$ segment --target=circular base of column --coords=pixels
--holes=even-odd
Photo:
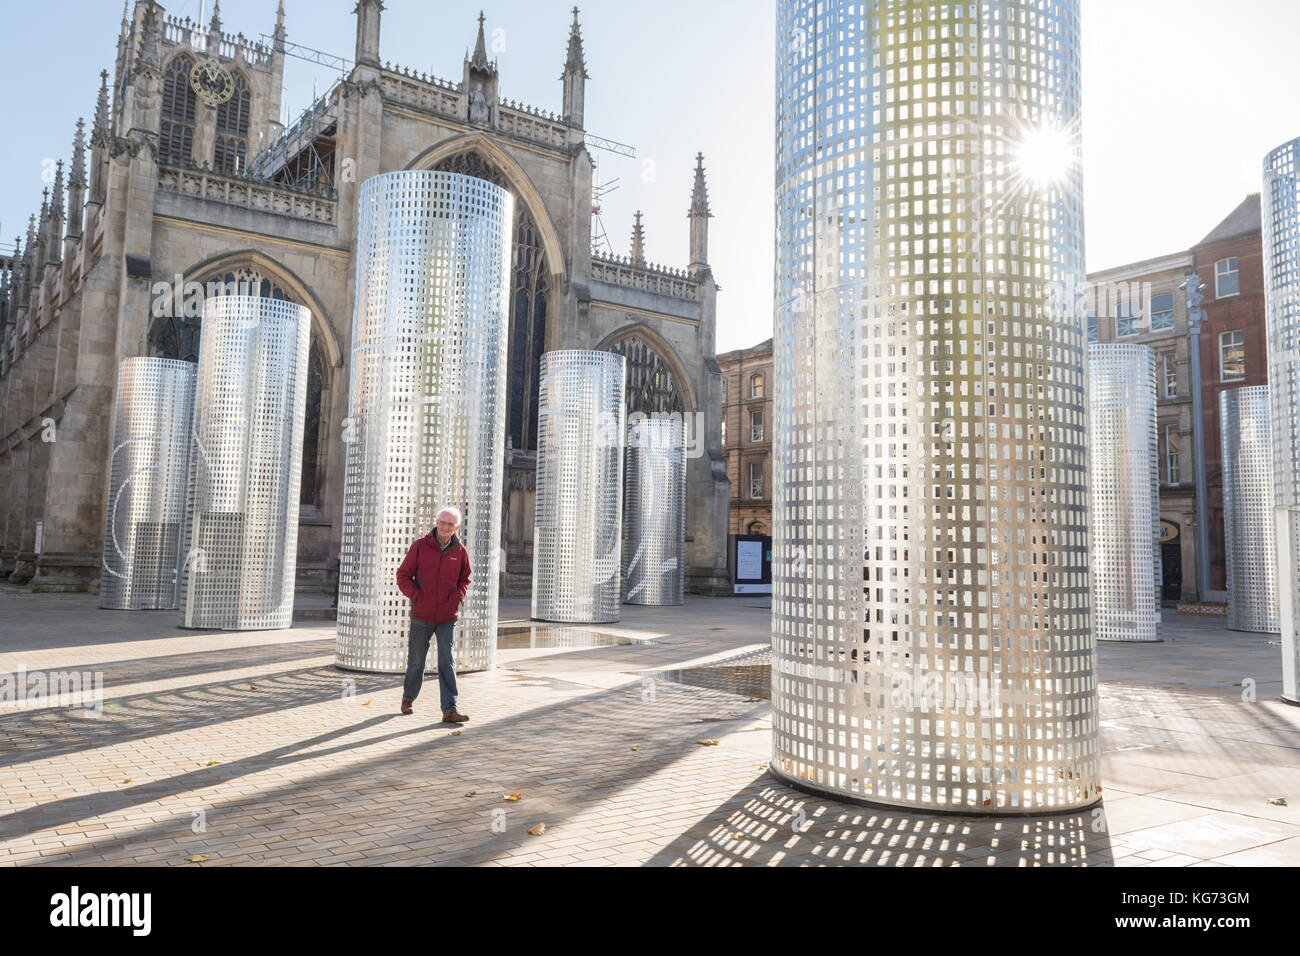
[[[1229,625],[1227,629],[1234,632],[1243,633],[1266,634],[1280,636],[1280,629],[1276,630],[1270,630],[1261,628],[1235,627]]]
[[[796,790],[819,798],[847,804],[888,811],[908,811],[919,814],[956,817],[991,818],[1062,816],[1084,812],[1101,805],[1104,798],[1100,795],[1088,803],[1069,808],[1047,808],[1035,810],[1010,810],[1002,811],[938,808],[922,808],[900,803],[892,803],[841,794],[821,789],[810,783],[786,776],[769,763],[768,772],[775,780]]]
[[[1166,639],[1160,638],[1156,638],[1152,640],[1133,640],[1109,638],[1099,638],[1095,639],[1100,643],[1105,643],[1115,645],[1138,645],[1160,643],[1164,643]]]
[[[624,606],[647,607],[670,607],[685,606],[685,600],[673,602],[650,602],[628,601],[623,602]]]
[[[332,665],[335,669],[351,673],[357,673],[382,676],[405,675],[405,668],[397,669],[373,669],[347,665],[336,662]],[[456,672],[457,676],[487,672],[496,666],[486,668],[464,669],[457,668]],[[425,673],[426,677],[436,675],[436,669],[428,669]]]
[[[1300,707],[1300,700],[1289,698],[1283,695],[1278,698],[1279,700],[1284,703],[1291,706]]]
[[[124,607],[116,605],[108,605],[100,604],[97,609],[115,611],[175,611],[179,609],[176,605],[166,606],[150,606]]]

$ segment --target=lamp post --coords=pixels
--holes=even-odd
[[[1209,520],[1205,458],[1200,339],[1201,327],[1205,320],[1205,312],[1201,306],[1204,286],[1197,273],[1186,276],[1183,286],[1186,296],[1190,349],[1193,414],[1193,444],[1196,520],[1197,592],[1198,601],[1205,603],[1209,589],[1210,568],[1209,551]]]

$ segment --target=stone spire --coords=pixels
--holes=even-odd
[[[642,219],[642,212],[638,209],[635,213],[631,245],[631,261],[634,266],[646,267],[645,248],[645,238]]]
[[[379,44],[381,17],[384,6],[382,0],[358,0],[354,12],[357,17],[357,27],[355,57],[354,62],[359,66],[368,66],[378,70],[381,66],[379,58]]]
[[[109,149],[111,142],[111,123],[109,113],[108,88],[107,84],[108,72],[104,69],[101,73],[101,82],[90,141],[91,151],[91,163],[89,201],[93,203],[102,203],[106,196],[105,186],[106,168],[109,161]]]
[[[87,181],[85,156],[86,146],[84,117],[78,119],[74,136],[73,149],[73,156],[69,176],[69,187],[74,188],[79,186],[84,187]]]
[[[99,91],[95,115],[92,128],[91,141],[92,148],[99,148],[108,146],[110,141],[110,127],[108,77],[108,70],[101,70],[101,87]]]
[[[161,41],[161,26],[159,18],[160,7],[154,2],[146,3],[139,44],[139,48],[134,67],[137,77],[147,77],[151,75],[160,75],[161,67],[160,45]]]
[[[285,16],[284,4],[283,0],[279,0],[277,9],[276,24],[273,36],[279,40],[283,40],[286,34],[284,22]]]
[[[63,227],[65,219],[64,208],[64,178],[63,161],[59,160],[56,165],[56,172],[50,204],[50,215],[47,230],[47,261],[51,264],[59,264],[62,260]]]
[[[575,6],[573,10],[573,20],[568,45],[567,55],[564,72],[565,75],[574,74],[581,75],[585,80],[590,78],[586,71],[585,58],[579,18],[579,9]]]
[[[123,13],[120,28],[120,39],[126,39],[129,35],[129,27],[130,23],[129,10],[129,0],[124,0]]]
[[[583,127],[585,116],[585,82],[589,77],[586,71],[585,60],[577,6],[572,9],[574,18],[571,28],[567,56],[564,71],[561,78],[563,84],[562,115],[565,122],[571,126],[579,129]]]
[[[690,272],[695,274],[708,272],[708,221],[712,216],[709,206],[702,152],[697,154],[697,162],[690,208],[688,215],[690,223]]]
[[[214,0],[213,12],[209,27],[209,33],[221,34],[222,24],[219,11],[220,0]]]
[[[485,17],[483,11],[480,11],[477,37],[474,52],[470,62],[475,69],[483,71],[491,71],[491,65],[487,58],[484,27]]]
[[[71,248],[80,237],[83,231],[84,208],[87,182],[85,125],[84,118],[78,118],[73,145],[73,155],[70,171],[68,187],[68,224],[65,241],[65,258],[70,258]]]

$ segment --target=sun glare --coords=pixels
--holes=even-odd
[[[1021,138],[1016,150],[1015,162],[1020,175],[1042,189],[1063,182],[1067,177],[1074,161],[1074,148],[1069,136],[1062,130],[1047,126],[1027,131]]]

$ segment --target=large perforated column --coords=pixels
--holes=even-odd
[[[777,301],[774,348],[773,772],[823,793],[918,809],[998,813],[1082,807],[1098,800],[1097,698],[1087,562],[1086,394],[1082,315],[1082,201],[1077,139],[1080,108],[1078,0],[1008,0],[964,3],[778,0],[776,133]]]
[[[1283,699],[1300,704],[1300,484],[1300,169],[1300,138],[1279,147],[1266,155],[1261,199],[1268,350],[1268,376],[1272,429],[1274,500],[1279,621],[1283,656]]]
[[[406,668],[411,605],[396,584],[396,573],[412,542],[432,531],[439,508],[454,507],[462,513],[461,537],[471,562],[471,580],[456,632],[456,664],[459,671],[484,670],[495,664],[505,416],[507,301],[513,198],[502,188],[481,179],[448,172],[406,171],[378,175],[361,184],[350,410],[345,431],[347,457],[336,652],[339,667],[394,674]]]
[[[133,357],[121,362],[117,385],[114,432],[99,595],[102,609],[175,609],[181,530],[185,510],[196,370],[194,363],[159,358]]]
[[[1226,578],[1228,595],[1228,626],[1234,630],[1276,633],[1279,629],[1273,503],[1272,456],[1268,386],[1254,386],[1223,390],[1219,395],[1225,530]]]
[[[1096,637],[1101,640],[1152,642],[1158,640],[1158,548],[1159,524],[1155,366],[1154,350],[1145,345],[1108,343],[1089,345],[1090,479],[1092,509],[1090,563],[1093,587],[1093,620]]]
[[[623,561],[624,603],[643,605],[681,605],[684,601],[684,571],[685,489],[686,471],[683,420],[679,417],[652,419],[634,416],[628,427],[624,508]]]
[[[190,458],[190,475],[180,577],[179,603],[184,627],[241,630],[288,628],[292,621],[296,567],[300,485],[311,315],[306,307],[276,299],[244,296],[218,296],[205,299]]]
[[[532,618],[563,623],[611,623],[620,618],[622,511],[626,359],[622,356],[604,351],[564,350],[545,353],[541,359],[532,602]]]

